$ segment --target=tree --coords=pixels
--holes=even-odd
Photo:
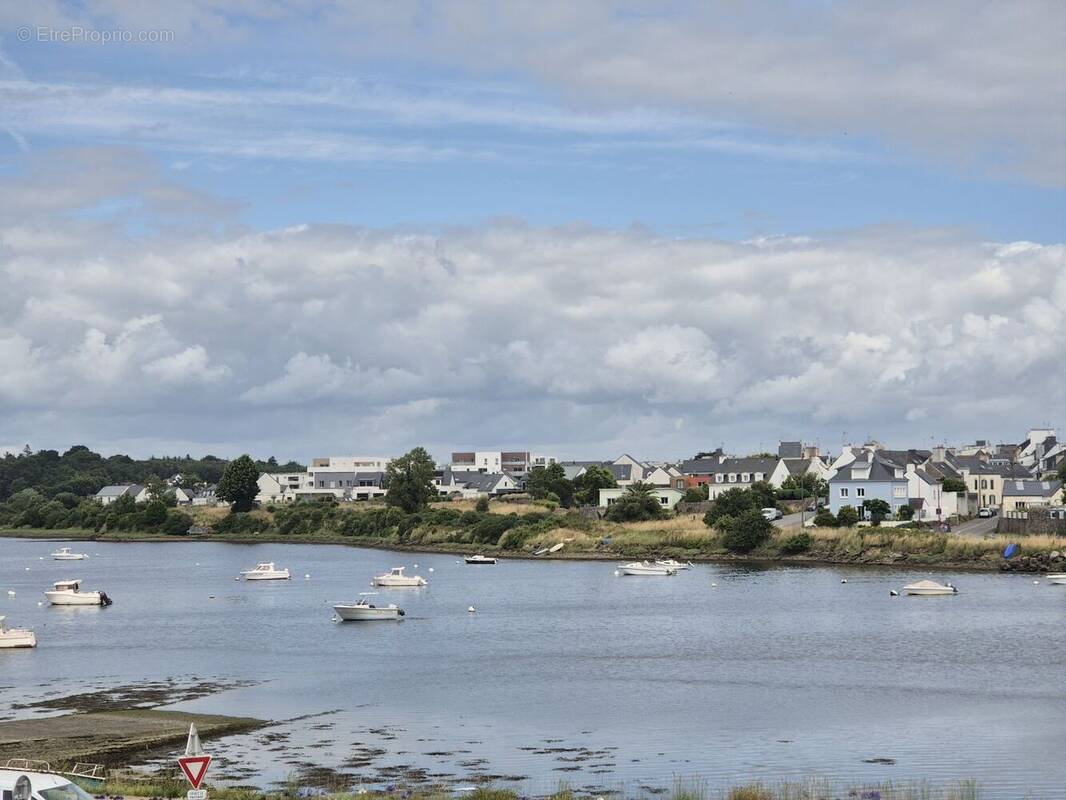
[[[860,518],[856,509],[849,505],[844,505],[839,510],[837,516],[837,522],[839,527],[854,527],[858,522]]]
[[[612,504],[611,503],[604,517],[610,521],[621,522],[643,521],[657,519],[663,516],[662,504],[655,494],[656,487],[641,482],[637,482],[629,486],[626,492]]]
[[[479,497],[475,504],[475,510],[479,513],[484,514],[489,512],[489,501],[487,497]]]
[[[891,514],[891,508],[887,501],[879,498],[873,498],[862,503],[874,526],[879,526],[882,520]]]
[[[1058,467],[1057,474],[1057,479],[1061,484],[1066,484],[1066,457],[1060,463]]]
[[[161,499],[156,498],[151,500],[146,503],[143,513],[143,519],[146,524],[152,526],[158,526],[167,520],[167,508]]]
[[[774,487],[766,480],[754,482],[749,489],[754,497],[756,508],[775,508],[777,499]]]
[[[216,496],[221,499],[231,503],[233,512],[246,512],[252,510],[255,506],[255,498],[259,490],[257,482],[259,477],[259,472],[253,460],[245,453],[227,464],[217,485]]]
[[[706,501],[708,498],[708,489],[706,485],[690,487],[686,490],[683,500],[683,502],[690,503],[697,503]]]
[[[749,509],[733,519],[724,533],[722,543],[724,547],[732,552],[746,553],[761,546],[770,540],[773,532],[773,526],[757,509]]]
[[[712,507],[705,515],[704,520],[711,527],[722,516],[727,516],[737,517],[747,510],[760,508],[756,503],[754,493],[736,486],[724,492],[716,498]]]
[[[912,520],[914,513],[914,509],[910,504],[900,506],[896,513],[899,520]]]
[[[416,447],[404,455],[390,462],[387,467],[384,482],[387,491],[386,504],[408,513],[414,513],[426,507],[430,501],[438,495],[433,483],[435,465],[427,451],[421,447]]]
[[[564,507],[569,507],[573,504],[575,484],[565,478],[565,470],[561,464],[555,463],[544,467],[535,467],[531,470],[526,479],[526,489],[535,499],[545,499],[552,495],[558,498],[560,504]]]
[[[955,478],[946,478],[942,481],[941,488],[944,493],[959,493],[966,492],[967,488],[965,483],[963,480]]]
[[[617,484],[613,473],[603,465],[594,464],[587,467],[583,473],[573,480],[575,491],[575,499],[578,505],[599,505],[599,490],[605,488],[614,488]]]

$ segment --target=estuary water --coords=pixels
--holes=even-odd
[[[367,786],[420,778],[464,784],[486,775],[527,793],[549,792],[563,781],[576,789],[634,791],[671,785],[675,777],[707,781],[710,788],[755,778],[774,781],[820,776],[846,781],[978,779],[983,798],[1064,797],[1066,788],[1066,589],[1031,576],[842,568],[754,568],[700,565],[671,578],[616,577],[611,562],[502,561],[497,567],[466,566],[455,557],[328,546],[280,545],[68,543],[92,555],[87,562],[53,562],[51,542],[0,539],[0,614],[37,630],[39,645],[35,651],[0,651],[0,717],[41,714],[17,705],[51,696],[171,679],[181,683],[255,681],[173,706],[182,710],[251,716],[280,721],[274,727],[209,743],[213,776],[264,786],[319,766]],[[383,589],[375,602],[396,602],[408,612],[402,623],[334,623],[330,604],[370,590],[370,578],[400,564],[430,580],[424,589]],[[85,589],[103,588],[115,602],[110,608],[54,608],[39,604],[53,580],[82,577]],[[961,592],[953,597],[890,597],[890,590],[924,577],[953,582]],[[292,569],[292,581],[247,583],[234,578],[260,560]]]

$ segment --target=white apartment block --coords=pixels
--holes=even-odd
[[[513,477],[523,478],[534,467],[544,467],[558,462],[556,457],[524,451],[464,451],[451,453],[450,468],[455,471],[478,472],[489,474],[505,473]]]

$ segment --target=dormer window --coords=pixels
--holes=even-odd
[[[745,482],[750,482],[750,474],[748,473],[742,473],[741,476],[741,481],[747,483]]]
[[[737,475],[734,473],[730,473],[728,477],[730,483],[735,483],[737,479]]]

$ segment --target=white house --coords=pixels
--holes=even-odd
[[[458,497],[465,499],[474,499],[505,494],[516,491],[517,486],[515,480],[507,473],[484,473],[476,471],[462,471],[450,469],[445,469],[438,472],[432,481],[440,495]]]
[[[692,459],[682,462],[680,472],[689,477],[688,485],[699,486],[707,485],[708,499],[713,500],[726,491],[735,488],[748,489],[754,483],[765,480],[778,489],[790,474],[784,459],[776,458],[748,457],[740,458],[714,454],[708,457]]]
[[[264,473],[259,476],[258,481],[259,491],[255,500],[260,503],[280,503],[291,502],[296,498],[298,490],[309,486],[310,479],[307,472],[295,472],[291,473]]]
[[[686,483],[684,475],[674,466],[669,465],[667,466],[654,466],[644,475],[643,482],[656,486],[674,488],[684,492],[686,487]]]
[[[492,474],[504,473],[519,479],[525,477],[534,468],[545,467],[558,462],[557,457],[526,451],[465,451],[451,453],[451,470],[468,472],[473,471]]]
[[[924,521],[943,520],[959,515],[959,495],[954,492],[943,492],[942,481],[926,470],[913,464],[907,464],[906,471],[908,501],[915,510],[914,520]]]
[[[130,496],[136,500],[144,491],[145,487],[138,484],[128,484],[126,485],[109,485],[104,487],[93,496],[95,500],[105,506],[109,505],[124,496]]]
[[[656,498],[663,508],[672,509],[684,498],[684,491],[675,488],[665,487],[657,487],[650,493]],[[599,506],[603,508],[611,506],[629,490],[624,487],[599,489]]]

